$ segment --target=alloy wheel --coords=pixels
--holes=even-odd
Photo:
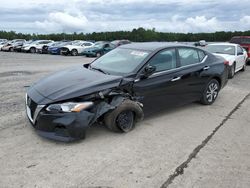
[[[212,82],[208,87],[206,94],[206,97],[208,102],[211,103],[215,100],[218,94],[219,89],[219,85],[218,87],[217,83]]]

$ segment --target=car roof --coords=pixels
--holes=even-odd
[[[225,45],[234,46],[238,46],[238,44],[233,43],[229,43],[223,42],[225,43],[212,43],[207,45]]]
[[[134,49],[148,51],[153,51],[163,49],[169,47],[181,47],[179,46],[185,47],[189,47],[196,48],[192,46],[179,43],[167,42],[134,42],[136,43],[132,43],[120,46],[119,48],[123,48]]]

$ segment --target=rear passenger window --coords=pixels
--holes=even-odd
[[[180,48],[178,49],[179,53],[179,54],[181,66],[185,66],[195,64],[200,62],[199,57],[197,50],[190,48]]]
[[[156,68],[156,72],[162,71],[169,70],[176,68],[176,50],[174,49],[167,49],[169,50],[164,50],[159,52],[150,60],[149,65],[157,67]]]
[[[237,54],[242,54],[243,53],[243,49],[241,47],[237,46]]]
[[[198,52],[199,58],[200,63],[202,61],[203,61],[206,55],[204,52],[199,50]]]

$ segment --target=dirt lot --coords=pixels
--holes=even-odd
[[[250,65],[247,71],[238,73],[221,92],[216,102],[211,106],[205,106],[195,103],[157,113],[138,124],[134,130],[127,134],[116,134],[109,131],[104,127],[96,126],[89,129],[86,139],[79,142],[69,144],[56,142],[41,138],[35,132],[27,120],[25,113],[24,98],[27,87],[40,78],[58,70],[88,62],[93,59],[81,57],[64,57],[60,56],[12,53],[6,53],[0,52],[0,174],[0,187],[117,187],[121,188],[125,187],[134,188],[141,187],[145,188],[162,187],[226,187],[250,187],[250,95]]]

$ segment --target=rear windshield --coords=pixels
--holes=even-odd
[[[235,54],[235,47],[231,45],[208,45],[204,48],[211,53],[222,54],[236,55]]]

